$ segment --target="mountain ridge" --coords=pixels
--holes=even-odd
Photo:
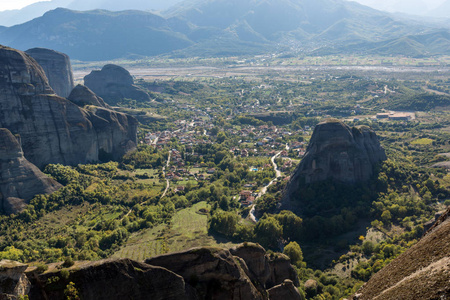
[[[354,53],[353,45],[357,46],[357,51],[369,52],[379,47],[376,43],[391,42],[397,39],[433,32],[433,28],[413,21],[405,22],[395,19],[392,15],[369,8],[357,3],[338,0],[268,0],[262,1],[248,0],[242,1],[204,0],[182,2],[166,12],[162,16],[149,12],[133,10],[114,12],[103,10],[94,10],[83,12],[60,8],[47,12],[41,17],[25,23],[0,30],[0,43],[23,50],[35,47],[49,48],[66,53],[74,59],[87,60],[107,60],[125,57],[131,54],[143,56],[169,55],[182,56],[197,56],[252,55],[276,51],[309,52],[316,49],[325,54],[332,52],[329,48],[347,53]],[[437,41],[409,43],[405,55],[427,55],[429,46]],[[450,53],[446,46],[450,41],[445,41],[441,55]],[[401,54],[401,46],[397,46],[395,54]],[[431,51],[431,56],[440,51]],[[388,51],[392,48],[388,47],[382,51]]]

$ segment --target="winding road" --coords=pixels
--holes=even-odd
[[[264,195],[267,191],[268,187],[270,187],[277,179],[279,177],[282,175],[278,168],[277,164],[275,163],[275,159],[280,155],[282,151],[280,151],[271,158],[271,161],[273,166],[276,173],[276,174],[275,178],[262,188],[255,199],[255,201]],[[256,204],[253,204],[249,213],[249,218],[256,224],[258,220],[255,215],[255,208]]]

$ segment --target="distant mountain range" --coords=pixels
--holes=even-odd
[[[416,56],[442,54],[450,54],[450,43],[449,32],[443,29],[438,30],[410,21],[398,21],[389,14],[378,11],[356,3],[339,0],[186,0],[164,12],[164,17],[150,12],[136,11],[113,12],[102,10],[82,12],[59,8],[46,13],[42,16],[26,23],[6,28],[0,28],[0,44],[24,50],[35,47],[45,47],[66,53],[73,58],[84,60],[103,60],[135,55],[149,56],[165,54],[180,56],[229,55],[242,55],[272,52],[343,53],[374,53],[411,55]]]
[[[58,8],[65,8],[84,11],[89,10],[101,9],[113,11],[132,10],[137,10],[150,11],[154,10],[163,11],[183,0],[102,0],[52,0],[50,1],[43,1],[35,3],[18,10],[14,10],[0,11],[0,25],[5,26],[11,26],[24,23],[38,17],[42,16],[46,12]]]

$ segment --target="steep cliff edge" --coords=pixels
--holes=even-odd
[[[13,134],[20,134],[24,156],[31,162],[39,167],[52,163],[60,163],[68,165],[98,161],[99,155],[104,154],[111,158],[118,158],[136,146],[137,121],[133,117],[104,108],[85,110],[68,100],[55,95],[48,83],[45,73],[36,61],[23,52],[6,47],[0,46],[0,127],[9,129]]]
[[[330,180],[346,184],[353,184],[366,181],[372,177],[376,164],[381,162],[386,159],[386,155],[378,140],[376,133],[373,130],[366,126],[355,127],[351,128],[347,125],[337,120],[328,120],[317,125],[312,136],[305,156],[297,167],[286,188],[283,203],[285,205],[290,201],[295,201],[298,197],[297,193],[299,185],[310,184],[327,180]]]
[[[63,269],[62,263],[52,263],[46,272],[38,274],[36,266],[27,269],[26,274],[31,283],[26,289],[30,289],[29,298],[38,300],[43,299],[66,300],[68,287],[82,299],[110,300],[135,299],[188,299],[259,300],[268,300],[270,295],[270,299],[301,299],[293,280],[298,281],[297,275],[293,278],[280,278],[282,283],[268,290],[258,281],[271,276],[268,261],[268,255],[261,246],[255,244],[243,245],[233,248],[247,258],[245,259],[231,254],[229,250],[216,248],[195,248],[185,251],[158,256],[148,259],[144,262],[138,262],[127,259],[110,259],[92,262],[86,261],[79,261],[67,269]],[[250,272],[254,274],[267,274],[260,278],[249,278]],[[2,275],[9,271],[0,269],[0,280]],[[283,271],[276,276],[289,273]],[[250,271],[247,262],[252,266]]]
[[[103,99],[102,98],[97,96],[94,92],[84,85],[78,84],[71,92],[69,96],[68,95],[68,100],[69,100],[78,105],[82,107],[85,105],[91,105],[111,109],[111,107],[105,103]]]
[[[74,82],[72,70],[70,60],[66,54],[58,52],[53,50],[42,48],[34,48],[26,51],[27,54],[34,58],[43,69],[48,79],[49,84],[56,94],[62,97],[67,98],[74,87]]]
[[[377,273],[354,295],[353,299],[363,300],[367,299],[376,300],[401,299],[448,299],[450,296],[450,259],[449,255],[450,243],[450,208],[416,245],[406,251]]]
[[[9,130],[0,127],[0,211],[8,214],[19,212],[36,194],[45,194],[54,192],[62,186],[59,183],[43,174],[39,169],[24,158],[22,150],[19,143]]]
[[[101,70],[95,70],[86,76],[84,78],[85,85],[96,94],[104,99],[108,104],[114,104],[126,98],[136,100],[142,102],[146,102],[151,101],[151,99],[147,92],[134,85],[134,81],[133,78],[127,70],[122,67],[113,64],[109,64],[104,66]]]

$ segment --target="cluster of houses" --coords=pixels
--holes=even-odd
[[[174,137],[181,145],[188,145],[207,144],[212,142],[208,139],[201,138],[204,136],[207,136],[207,131],[213,127],[213,125],[204,121],[202,118],[197,117],[189,121],[185,120],[178,120],[174,122],[176,129],[172,131],[168,130],[159,132],[151,133],[147,133],[144,138],[144,143],[149,145],[153,145],[160,149],[167,145]],[[201,133],[196,130],[200,128],[204,129]]]
[[[253,205],[254,202],[256,197],[257,197],[257,193],[255,193],[249,190],[242,190],[239,195],[239,202],[240,202],[242,206],[249,206]]]

